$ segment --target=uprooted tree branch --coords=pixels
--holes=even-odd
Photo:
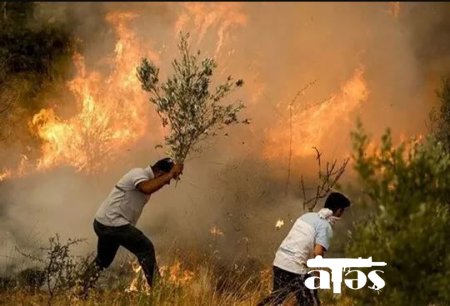
[[[238,115],[245,106],[240,102],[224,105],[219,102],[235,89],[244,85],[242,80],[235,80],[230,76],[223,83],[211,90],[210,85],[214,70],[217,66],[216,60],[207,57],[199,61],[200,50],[194,56],[190,51],[188,42],[189,34],[185,35],[182,34],[178,46],[181,58],[172,61],[173,73],[163,84],[159,85],[159,69],[149,59],[143,59],[137,70],[137,75],[144,90],[151,94],[150,101],[156,106],[156,110],[162,121],[162,125],[169,128],[168,134],[165,138],[165,143],[170,155],[178,162],[183,162],[191,151],[200,151],[199,144],[209,136],[214,136],[226,126],[239,123],[249,123],[249,119],[239,120]]]
[[[303,209],[305,210],[312,211],[315,207],[320,199],[325,198],[329,193],[336,185],[341,177],[344,173],[347,165],[350,159],[349,158],[343,159],[345,160],[340,165],[336,159],[331,162],[326,162],[325,170],[323,169],[321,157],[323,157],[319,150],[315,147],[313,147],[316,153],[316,160],[318,164],[318,169],[317,186],[309,189],[314,189],[315,191],[313,196],[308,198],[305,185],[303,176],[301,176],[301,183],[300,181],[303,197]]]

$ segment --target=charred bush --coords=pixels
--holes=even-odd
[[[24,270],[22,276],[23,281],[28,282],[28,286],[32,285],[36,288],[41,283],[45,284],[51,299],[56,295],[75,288],[78,284],[85,270],[90,257],[82,257],[71,255],[71,247],[78,244],[84,240],[78,239],[68,239],[65,243],[60,240],[59,235],[55,235],[49,239],[49,246],[41,248],[42,256],[37,256],[25,253],[20,250],[18,250],[22,255],[36,262],[40,265],[39,270],[35,269]]]
[[[0,292],[2,291],[6,291],[10,289],[14,289],[17,285],[17,283],[16,279],[10,277],[6,277],[2,276],[1,278],[0,276]]]
[[[44,284],[46,277],[45,273],[43,270],[36,268],[28,268],[19,272],[17,276],[17,282],[20,287],[31,291],[35,291],[42,287]]]

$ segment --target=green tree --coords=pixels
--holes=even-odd
[[[358,123],[358,128],[352,135],[354,151],[354,166],[359,178],[365,197],[361,204],[367,205],[372,213],[362,222],[356,224],[346,251],[348,257],[367,257],[372,256],[374,260],[388,262],[383,277],[386,282],[386,286],[379,295],[370,290],[361,290],[353,292],[355,300],[362,305],[450,305],[450,234],[449,226],[450,222],[450,153],[446,151],[442,142],[430,137],[421,142],[411,140],[394,147],[389,129],[383,136],[378,151],[368,152],[369,138]]]

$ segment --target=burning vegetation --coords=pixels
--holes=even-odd
[[[20,304],[74,304],[254,305],[270,290],[272,254],[301,212],[318,208],[328,193],[336,188],[345,190],[354,200],[350,221],[337,227],[338,242],[329,256],[373,257],[387,262],[393,269],[385,272],[388,285],[378,297],[363,291],[345,292],[339,297],[321,291],[321,299],[328,305],[445,305],[450,304],[448,292],[449,199],[449,135],[450,81],[444,77],[450,72],[448,43],[450,12],[449,4],[406,4],[397,2],[372,4],[302,4],[248,3],[92,4],[1,3],[0,46],[0,213],[1,220],[0,259],[0,300]],[[153,198],[150,212],[139,225],[155,241],[162,283],[149,289],[143,272],[135,259],[124,256],[104,275],[86,302],[75,295],[93,246],[91,227],[92,214],[121,171],[149,163],[166,154],[161,147],[177,161],[186,162],[186,174],[171,195],[164,193]],[[63,239],[76,236],[87,237],[86,241]],[[362,126],[374,134],[370,138]],[[50,235],[48,246],[41,247]]]
[[[57,107],[41,109],[37,114],[33,115],[29,123],[31,131],[41,142],[39,157],[35,160],[30,160],[25,155],[16,169],[5,169],[1,178],[37,171],[47,171],[60,166],[71,166],[78,172],[89,174],[101,172],[107,164],[117,159],[126,152],[128,147],[139,140],[148,128],[146,122],[143,118],[149,117],[149,110],[145,102],[145,96],[139,89],[140,85],[135,73],[136,65],[142,55],[139,42],[132,31],[127,26],[128,22],[137,16],[136,14],[115,12],[107,15],[106,20],[114,28],[117,39],[108,74],[86,68],[85,58],[79,53],[73,54],[73,62],[75,69],[75,77],[66,83],[67,95],[65,99],[74,103],[70,106],[56,101]],[[67,118],[62,118],[57,111],[69,106],[75,110],[75,114]],[[157,61],[157,56],[150,52],[149,56]]]

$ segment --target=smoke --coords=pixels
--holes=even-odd
[[[430,5],[411,4],[407,6],[402,21],[408,30],[414,53],[420,63],[420,67],[422,71],[426,72],[430,70],[441,75],[447,75],[449,66],[449,44],[450,23],[448,22],[450,15],[449,5],[446,3],[437,3]]]
[[[288,154],[288,104],[299,90],[310,82],[316,81],[298,100],[299,105],[313,105],[334,96],[339,97],[325,104],[319,114],[314,107],[310,117],[303,115],[301,122],[294,121],[293,130],[300,133],[292,143],[294,149],[315,145],[323,152],[326,159],[340,159],[350,154],[349,132],[353,129],[356,118],[360,116],[365,126],[375,137],[391,126],[395,136],[425,133],[429,109],[435,102],[434,90],[438,87],[440,76],[449,72],[450,4],[402,3],[394,15],[388,3],[131,3],[78,3],[48,4],[47,12],[55,18],[70,18],[75,21],[75,32],[82,42],[86,66],[104,73],[112,69],[110,59],[116,47],[117,31],[105,20],[109,12],[128,11],[137,15],[127,24],[145,48],[140,56],[153,56],[164,74],[170,71],[170,60],[176,55],[177,31],[191,32],[192,49],[200,49],[203,55],[216,56],[219,65],[217,79],[224,79],[230,74],[245,81],[244,89],[233,94],[231,100],[241,98],[247,106],[245,115],[253,120],[250,126],[234,127],[228,131],[229,136],[222,135],[210,141],[201,154],[186,163],[185,174],[176,187],[170,186],[153,195],[138,224],[153,239],[158,254],[164,254],[175,248],[198,251],[219,249],[225,258],[232,259],[241,256],[254,256],[269,263],[277,246],[301,211],[299,180],[301,174],[311,177],[317,171],[313,154],[295,154],[292,161],[292,179],[289,192],[285,194]],[[66,237],[88,237],[84,251],[95,250],[95,238],[91,226],[96,209],[120,176],[131,168],[145,165],[163,156],[164,152],[152,149],[161,139],[157,119],[149,104],[148,114],[141,119],[150,121],[147,134],[130,146],[119,159],[105,165],[105,172],[88,177],[69,168],[61,168],[42,173],[31,173],[23,178],[0,182],[2,232],[7,233],[3,239],[25,246],[30,246],[56,232]],[[349,93],[343,89],[359,68],[367,91],[362,100],[356,100],[349,109]],[[60,99],[59,106],[78,111],[68,104],[70,99]],[[274,227],[277,219],[283,219],[286,225],[278,231]],[[219,228],[224,235],[212,235],[209,230],[214,227]],[[305,133],[314,125],[321,136]],[[268,150],[276,150],[270,157],[263,153]],[[12,154],[6,147],[1,154]]]

